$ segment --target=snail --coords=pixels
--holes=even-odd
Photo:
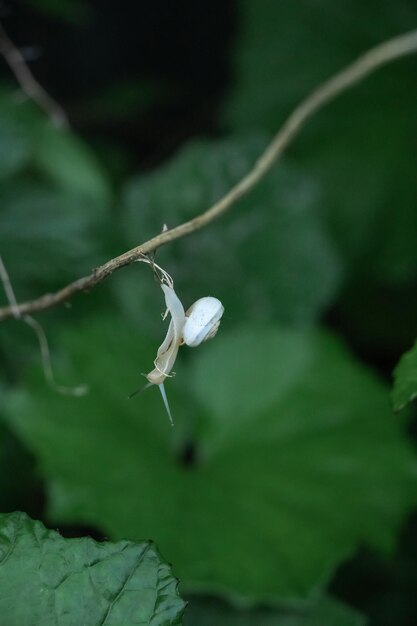
[[[158,385],[172,426],[173,421],[164,386],[165,379],[170,376],[178,353],[179,347],[184,344],[190,347],[196,347],[202,343],[214,337],[217,333],[224,310],[222,303],[216,298],[209,296],[198,299],[186,312],[181,302],[174,290],[172,280],[169,285],[161,281],[161,287],[164,293],[167,310],[170,314],[171,318],[166,337],[159,348],[154,362],[155,368],[146,375],[148,382],[147,386]]]

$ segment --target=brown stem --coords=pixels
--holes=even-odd
[[[51,120],[54,125],[59,128],[69,128],[69,123],[66,114],[62,108],[46,91],[38,82],[33,75],[22,54],[10,39],[0,22],[0,52],[11,69],[23,92],[40,107]]]

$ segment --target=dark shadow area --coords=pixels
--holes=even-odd
[[[146,2],[124,0],[116,3],[111,0],[91,0],[83,3],[75,3],[72,11],[66,11],[64,17],[58,12],[47,14],[31,8],[31,2],[10,2],[3,5],[3,23],[13,41],[25,52],[35,76],[54,98],[59,101],[67,112],[73,128],[98,146],[105,147],[109,142],[127,152],[132,160],[131,167],[151,168],[173,153],[180,144],[195,135],[216,135],[219,131],[217,112],[221,97],[230,80],[230,50],[236,26],[236,0],[213,0],[209,3],[192,0],[177,3],[161,0]],[[8,68],[2,67],[2,77],[11,76]]]
[[[358,609],[369,617],[369,626],[414,626],[417,622],[417,605],[416,600],[417,578],[417,565],[416,561],[417,551],[417,512],[414,512],[408,519],[402,530],[398,548],[391,558],[384,559],[369,549],[362,549],[356,556],[340,567],[333,580],[330,590],[341,599]]]

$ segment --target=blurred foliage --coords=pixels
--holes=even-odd
[[[305,608],[274,610],[270,609],[242,610],[233,609],[222,602],[215,602],[211,599],[198,599],[192,596],[185,615],[184,626],[214,626],[266,626],[365,626],[366,622],[365,618],[351,609],[332,599],[325,597]]]
[[[403,349],[417,332],[417,303],[413,297],[417,278],[417,249],[414,236],[417,229],[417,189],[415,183],[417,156],[414,139],[417,126],[414,90],[417,62],[413,57],[383,69],[327,107],[312,120],[290,151],[295,163],[302,166],[320,189],[320,212],[344,258],[351,262],[351,273],[346,276],[350,302],[344,300],[338,312],[346,328],[354,324],[353,340],[374,350],[384,350],[385,333],[389,334],[394,349]],[[254,0],[242,0],[242,23],[235,55],[236,80],[225,107],[225,121],[237,133],[257,128],[274,133],[292,109],[316,86],[370,47],[393,35],[409,30],[417,21],[417,8],[415,2],[404,0],[394,3],[369,0],[365,3],[349,0],[341,6],[322,1],[298,0],[294,3],[281,3],[268,0],[260,4]],[[404,318],[403,309],[380,309],[377,297],[383,289],[387,300],[395,300],[399,290],[405,291],[413,307],[409,320]],[[368,291],[368,301],[359,314],[355,304],[361,301],[361,291]],[[375,322],[380,329],[379,335],[372,332]],[[370,308],[374,312],[371,321],[366,313]]]
[[[43,316],[58,380],[66,384],[89,383],[92,392],[84,398],[61,397],[47,387],[40,369],[38,347],[30,331],[13,319],[1,325],[0,511],[20,509],[81,534],[80,524],[113,540],[154,540],[181,579],[184,591],[211,595],[191,596],[185,625],[363,626],[368,619],[328,595],[328,588],[370,616],[369,625],[414,626],[417,620],[413,584],[417,584],[415,541],[395,549],[403,520],[416,504],[415,423],[392,415],[389,390],[371,369],[387,374],[417,336],[417,232],[415,57],[387,66],[314,117],[266,178],[219,221],[158,251],[156,260],[174,276],[176,289],[186,307],[203,295],[219,296],[227,310],[217,339],[195,351],[181,348],[177,378],[166,385],[176,425],[171,431],[156,388],[129,401],[126,396],[141,384],[141,373],[150,369],[163,333],[163,296],[148,267],[138,264],[124,269],[87,296],[76,297],[71,310],[56,309]],[[231,2],[174,6],[164,0],[152,3],[26,0],[14,9],[25,25],[17,44],[45,42],[42,57],[33,67],[70,113],[72,130],[59,131],[9,82],[0,85],[0,251],[19,301],[35,297],[88,273],[93,267],[210,207],[249,170],[287,115],[310,90],[372,46],[417,24],[417,9],[413,0],[332,3],[327,0],[285,2],[242,0],[236,3],[234,48],[230,57],[232,76],[220,100],[218,91],[228,78],[227,31]],[[0,606],[12,626],[50,624],[52,602],[78,625],[89,608],[99,624],[104,610],[120,608],[119,620],[136,619],[128,612],[138,605],[152,624],[180,624],[183,604],[176,593],[175,582],[152,546],[148,572],[135,571],[139,584],[122,586],[140,546],[65,539],[18,513],[0,519],[0,550],[7,551],[14,535],[17,542],[0,569]],[[392,397],[397,410],[416,396],[415,347],[398,363]],[[31,595],[45,583],[50,589],[38,606]],[[386,588],[373,590],[388,569]],[[168,579],[157,591],[157,569]],[[28,613],[35,606],[44,612],[39,620]],[[367,557],[353,558],[365,544]],[[88,567],[98,553],[105,561]],[[53,586],[68,574],[54,597]]]
[[[19,102],[16,95],[7,90],[0,93],[0,138],[3,131],[6,141],[0,152],[0,174],[2,178],[0,189],[0,230],[1,252],[19,299],[25,299],[43,289],[77,278],[102,260],[109,228],[103,229],[103,221],[109,223],[111,192],[108,182],[95,157],[84,143],[72,133],[64,133],[53,128],[48,120],[32,104]]]
[[[156,349],[143,336],[135,335],[117,318],[101,319],[98,315],[92,324],[67,331],[57,343],[65,349],[69,363],[61,378],[88,380],[92,393],[83,399],[63,398],[46,389],[41,373],[23,390],[11,394],[7,404],[7,419],[38,458],[49,485],[49,513],[54,520],[98,526],[105,534],[115,539],[153,537],[164,554],[169,554],[185,588],[221,590],[229,595],[246,597],[254,600],[283,599],[306,596],[327,582],[337,564],[353,551],[360,540],[384,550],[392,548],[394,535],[405,509],[415,501],[414,459],[390,414],[386,390],[332,338],[323,333],[291,331],[265,326],[236,327],[232,333],[222,332],[216,342],[188,355],[190,362],[178,366],[178,381],[166,387],[173,392],[172,412],[178,421],[173,441],[156,388],[130,402],[124,397],[137,386],[138,372],[151,367]],[[181,462],[181,456],[191,445],[194,462],[189,468]]]
[[[78,24],[89,11],[88,4],[85,0],[61,0],[57,3],[56,0],[23,0],[27,5],[37,11],[44,14],[49,18],[56,19],[73,24]]]
[[[327,0],[298,0],[292,3],[283,3],[267,0],[259,3],[254,0],[240,0],[240,27],[234,52],[235,82],[223,112],[228,124],[237,130],[258,125],[274,132],[282,119],[308,92],[369,48],[395,35],[409,30],[417,19],[417,8],[413,0],[400,0],[394,4],[388,1],[369,0],[365,3],[355,0],[345,0],[342,6],[332,4]],[[395,81],[388,93],[390,100],[378,103],[383,106],[396,101],[397,95],[406,94],[408,89],[399,65],[388,70]],[[374,88],[381,77],[375,75],[369,79]],[[411,60],[402,62],[410,67],[416,63]],[[368,111],[378,112],[368,105]],[[399,97],[397,105],[403,104]]]
[[[180,626],[184,605],[176,591],[177,582],[171,575],[168,566],[161,562],[158,552],[151,542],[139,544],[125,541],[114,544],[108,542],[98,543],[89,538],[73,539],[64,539],[56,532],[47,530],[40,522],[35,522],[22,513],[0,515],[0,549],[2,566],[0,570],[0,608],[2,616],[7,616],[7,626],[31,626],[35,624],[65,626],[120,624],[129,622],[129,626],[141,626],[146,623],[158,626]]]
[[[394,372],[394,386],[392,396],[395,410],[399,410],[403,408],[417,397],[417,342],[410,351],[403,355]]]

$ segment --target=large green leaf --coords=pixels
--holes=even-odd
[[[395,3],[381,3],[377,0],[369,0],[365,4],[359,0],[346,0],[342,6],[337,6],[329,0],[321,0],[314,2],[307,0],[296,0],[286,3],[273,0],[240,0],[238,6],[240,10],[240,27],[235,45],[234,60],[235,80],[225,108],[225,119],[234,129],[251,128],[257,125],[275,131],[285,115],[311,90],[368,48],[409,29],[417,20],[417,10],[413,0],[400,0]],[[394,85],[401,84],[397,65],[390,74]],[[385,100],[381,102],[368,102],[372,109],[385,105]],[[388,93],[393,101],[395,96],[393,91]],[[402,106],[404,102],[398,98],[397,105]]]
[[[316,318],[331,300],[340,282],[341,268],[336,250],[319,221],[317,211],[320,200],[317,189],[303,172],[289,164],[281,164],[229,214],[206,229],[178,242],[161,252],[161,263],[176,276],[176,284],[187,301],[216,291],[218,297],[232,302],[241,319],[271,319],[294,323],[307,323]],[[126,192],[126,207],[123,220],[128,246],[134,246],[159,232],[165,223],[172,227],[197,215],[225,193],[246,173],[265,147],[265,138],[256,135],[234,140],[191,144],[170,163],[152,174],[132,181]],[[146,326],[148,316],[142,305],[143,299],[152,298],[153,282],[148,280],[149,287],[137,285],[138,279],[123,278],[114,284],[119,296],[140,323]],[[197,285],[191,291],[188,285]]]
[[[354,257],[368,253],[368,264],[378,275],[404,278],[415,272],[417,256],[412,236],[416,226],[414,172],[416,160],[412,137],[416,126],[414,94],[416,59],[408,59],[381,71],[352,92],[344,95],[313,120],[297,142],[296,160],[303,163],[322,187],[323,193],[322,209],[345,251]],[[358,0],[348,0],[342,11],[328,0],[317,3],[301,0],[289,3],[278,3],[271,0],[260,3],[255,0],[242,0],[240,4],[242,13],[241,31],[236,48],[236,81],[226,108],[229,124],[236,130],[262,128],[274,133],[294,106],[322,81],[373,45],[410,28],[410,24],[417,22],[416,4],[410,0],[381,4],[376,0],[364,4]]]
[[[143,626],[147,625],[164,626],[180,626],[184,603],[176,592],[177,582],[171,575],[169,567],[162,562],[153,542],[137,544],[128,541],[98,543],[89,538],[65,539],[56,532],[48,530],[39,522],[31,520],[24,513],[0,514],[0,609],[3,623],[9,626],[96,626]]]
[[[395,409],[400,410],[417,398],[417,341],[411,350],[403,355],[394,371],[394,385],[392,393],[392,397]]]
[[[34,164],[52,180],[64,188],[77,192],[100,202],[108,202],[110,195],[109,185],[103,172],[97,160],[87,146],[74,134],[68,131],[59,131],[49,124],[40,124],[35,137]]]
[[[364,626],[366,622],[365,618],[350,608],[330,598],[325,597],[311,603],[311,605],[303,608],[282,610],[265,609],[241,610],[234,609],[222,602],[195,597],[191,597],[185,615],[184,626],[315,626]]]
[[[395,109],[400,90],[390,85],[392,72],[378,80],[384,83],[376,93],[365,83],[358,95],[353,93],[338,100],[326,114],[324,128],[300,143],[297,159],[316,182],[322,193],[321,214],[343,253],[360,275],[389,285],[406,283],[416,278],[417,254],[412,234],[417,227],[417,194],[414,183],[414,173],[417,163],[412,138],[416,125],[415,109],[417,101],[404,94],[403,105]],[[375,101],[382,102],[389,97],[395,101],[375,110]],[[410,89],[411,78],[403,77],[403,89]],[[349,114],[351,120],[349,129],[345,128],[344,123]],[[403,74],[397,71],[396,80]]]
[[[39,289],[51,288],[59,283],[76,278],[89,271],[107,256],[104,250],[110,236],[106,235],[106,224],[109,224],[109,187],[106,178],[90,149],[71,132],[62,132],[52,126],[49,119],[30,102],[23,102],[13,93],[0,86],[0,178],[3,178],[0,191],[0,241],[1,241],[1,254],[8,270],[18,299],[29,298],[31,295],[39,295]],[[114,232],[114,224],[107,227],[107,233]]]
[[[106,176],[93,152],[74,132],[55,129],[48,117],[33,104],[18,96],[15,89],[11,90],[0,86],[0,176],[5,177],[25,169],[36,170],[37,174],[65,190],[76,193],[99,202],[108,203],[110,196],[110,189]]]
[[[97,202],[75,193],[54,188],[25,178],[20,180],[18,184],[13,180],[3,184],[0,193],[0,227],[1,253],[15,288],[19,282],[27,286],[36,280],[40,283],[55,281],[60,283],[88,272],[103,259],[103,242],[105,229],[100,223],[108,218],[107,208]],[[28,297],[17,288],[18,298]]]
[[[0,97],[0,178],[2,179],[15,173],[22,169],[29,161],[31,152],[30,139],[27,132],[27,125],[20,119],[16,118],[7,106],[4,106],[4,99]]]
[[[177,426],[171,430],[157,388],[128,402],[126,395],[138,386],[138,373],[151,368],[156,348],[132,332],[123,320],[115,317],[106,322],[98,318],[90,326],[78,327],[61,338],[68,366],[59,376],[67,382],[83,380],[91,385],[91,394],[79,399],[58,396],[45,387],[40,372],[28,384],[28,390],[12,394],[6,406],[11,424],[40,459],[42,473],[49,479],[49,509],[52,520],[98,525],[108,537],[136,539],[153,537],[189,589],[220,591],[253,599],[273,599],[305,596],[328,580],[334,568],[362,541],[382,550],[390,549],[404,513],[416,497],[415,461],[390,410],[387,390],[374,376],[355,362],[335,339],[313,331],[303,333],[265,326],[236,328],[233,333],[221,332],[214,342],[189,353],[190,364],[178,364],[176,380],[166,385]]]

